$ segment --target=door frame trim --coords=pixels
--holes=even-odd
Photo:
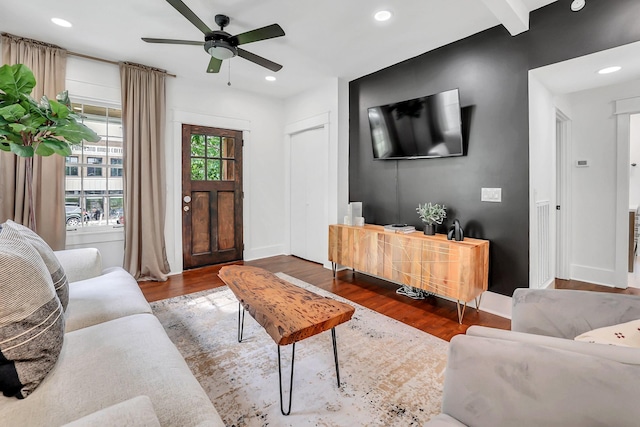
[[[324,129],[324,138],[326,143],[328,166],[330,169],[330,161],[329,157],[330,151],[330,135],[329,131],[330,119],[330,115],[328,111],[287,125],[285,127],[284,162],[287,166],[285,169],[285,224],[284,249],[286,254],[291,255],[291,139],[293,135],[304,131],[322,128]],[[326,208],[325,217],[327,222],[326,227],[328,231],[329,217],[330,184],[328,183],[325,196],[325,204]],[[331,269],[331,264],[328,260],[328,255],[324,266]],[[327,177],[331,177],[329,168],[327,171]]]
[[[194,124],[204,126],[237,130],[243,132],[243,190],[245,194],[243,205],[243,235],[245,247],[244,254],[251,246],[251,225],[249,220],[251,209],[250,187],[251,177],[251,168],[244,166],[250,164],[250,152],[249,148],[251,141],[252,124],[249,120],[210,115],[173,109],[168,112],[167,122],[172,124],[172,139],[165,145],[167,176],[173,178],[167,181],[167,203],[166,210],[165,235],[169,237],[168,242],[173,239],[173,250],[167,250],[168,261],[172,267],[171,274],[177,274],[182,272],[184,267],[182,256],[183,252],[182,235],[182,124]]]
[[[560,132],[556,132],[556,153],[561,152],[560,158],[556,157],[556,171],[559,164],[561,174],[556,174],[556,189],[558,186],[562,189],[559,198],[556,190],[555,199],[557,205],[561,205],[560,215],[555,227],[556,235],[556,243],[560,239],[561,245],[556,245],[556,266],[555,277],[562,279],[570,279],[571,241],[571,221],[572,209],[570,192],[571,188],[572,157],[571,134],[571,119],[558,108],[556,108],[556,122],[559,128]]]

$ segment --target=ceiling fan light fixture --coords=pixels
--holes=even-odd
[[[571,10],[575,12],[579,11],[584,8],[585,4],[586,6],[586,1],[584,0],[574,0],[571,4]]]
[[[232,58],[237,54],[230,47],[224,46],[213,46],[207,51],[211,56],[217,59],[224,60]]]

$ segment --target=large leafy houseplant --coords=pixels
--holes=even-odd
[[[11,152],[25,159],[25,165],[29,210],[29,226],[36,231],[35,213],[33,207],[33,157],[54,155],[70,156],[72,144],[79,144],[84,140],[95,143],[101,139],[96,133],[80,122],[80,117],[73,113],[67,91],[62,92],[53,101],[44,96],[38,102],[29,95],[37,83],[31,70],[22,64],[15,65],[3,65],[0,69],[0,150]]]

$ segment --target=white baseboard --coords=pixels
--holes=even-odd
[[[507,296],[489,291],[487,291],[482,294],[482,299],[480,304],[481,310],[505,318],[511,319],[512,313],[512,298]],[[475,308],[475,302],[473,302],[469,305]]]
[[[284,246],[282,245],[275,245],[271,246],[267,246],[259,248],[245,249],[244,254],[244,260],[247,261],[275,256],[281,255],[285,255]]]
[[[574,280],[596,284],[610,287],[614,287],[615,279],[615,271],[608,269],[602,269],[573,264],[570,267],[570,271],[571,279]]]

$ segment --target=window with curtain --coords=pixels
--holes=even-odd
[[[65,169],[65,200],[67,231],[82,229],[112,228],[121,226],[124,222],[123,201],[123,145],[122,112],[120,106],[108,105],[99,105],[98,103],[74,102],[72,106],[75,112],[81,116],[83,123],[95,131],[102,139],[96,143],[85,142],[72,148],[72,154],[66,158]]]

